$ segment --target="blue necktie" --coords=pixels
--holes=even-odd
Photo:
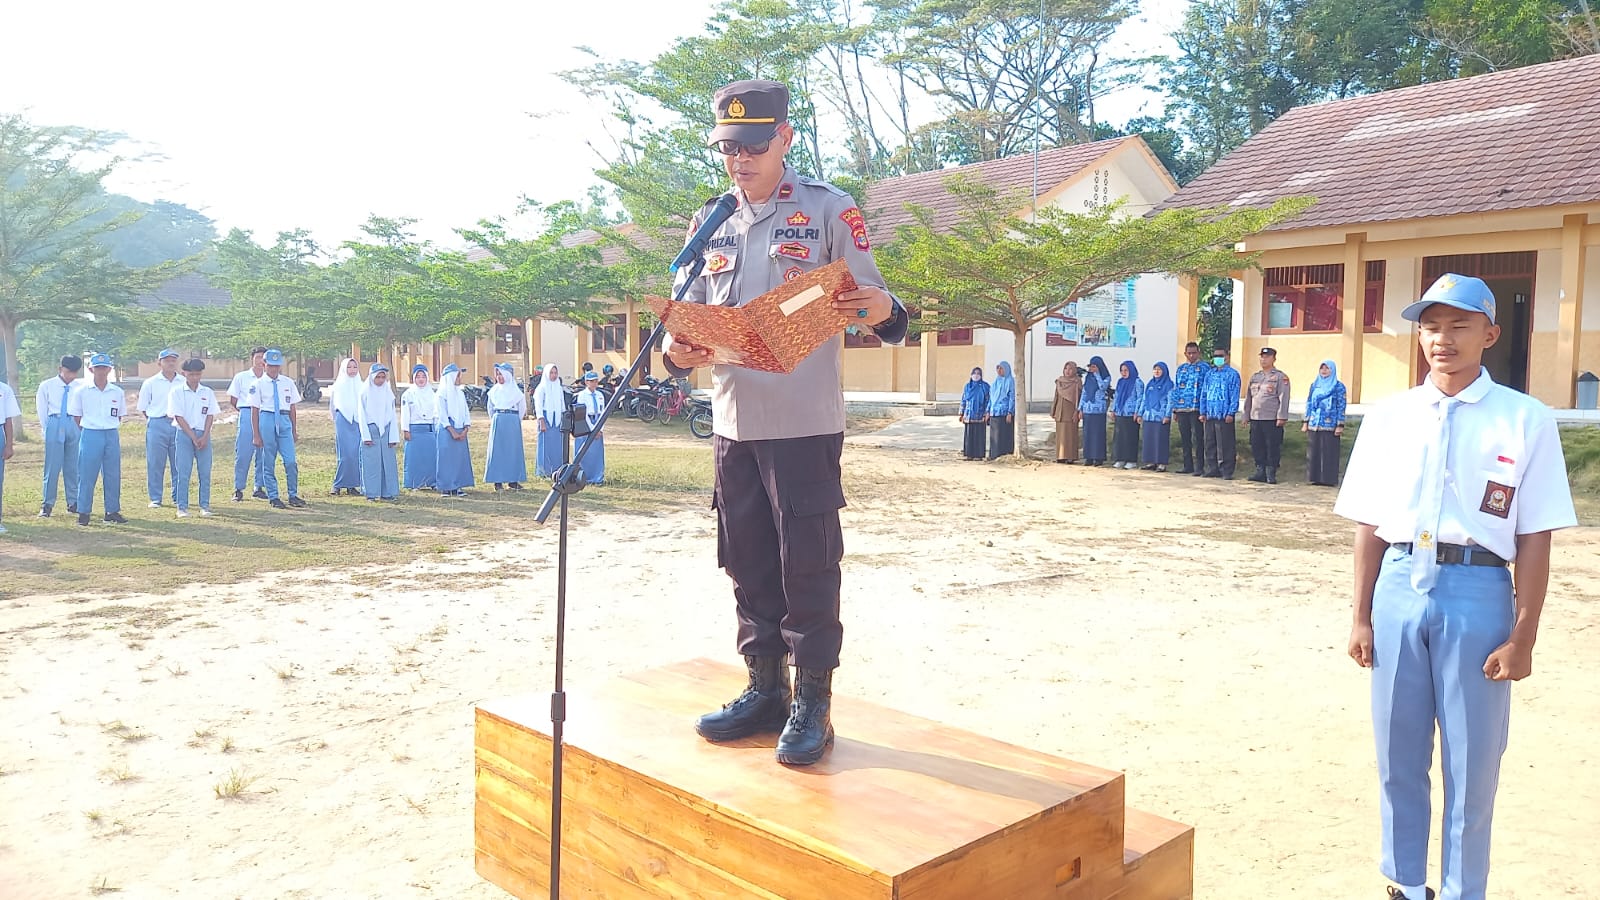
[[[273,411],[276,417],[281,413],[280,406],[280,396],[278,383],[275,378],[272,380],[273,392]],[[279,430],[277,425],[281,424],[280,418],[275,418],[275,423],[274,427],[275,431]]]
[[[1413,541],[1411,576],[1411,584],[1418,592],[1427,592],[1435,585],[1438,574],[1438,532],[1449,459],[1450,435],[1450,415],[1460,402],[1450,397],[1442,397],[1439,402],[1434,436],[1428,450],[1418,497],[1417,512],[1417,531]]]
[[[64,444],[67,438],[66,431],[66,422],[68,418],[68,412],[67,407],[71,388],[71,384],[64,384],[63,389],[59,412],[59,419],[56,437],[58,441]]]

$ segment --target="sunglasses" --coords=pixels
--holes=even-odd
[[[722,140],[711,143],[710,147],[713,151],[723,156],[732,157],[738,156],[741,152],[745,152],[752,156],[758,156],[763,155],[769,151],[773,142],[777,137],[777,130],[767,140],[757,143],[743,143],[732,140]]]

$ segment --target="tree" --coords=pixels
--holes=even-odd
[[[1019,218],[1016,213],[1027,206],[1025,199],[1003,195],[985,183],[953,176],[945,183],[963,210],[957,223],[947,229],[934,228],[931,210],[910,205],[915,223],[901,226],[879,256],[887,279],[899,293],[926,311],[918,330],[981,327],[1001,329],[1013,334],[1015,376],[1022,392],[1015,421],[1019,451],[1027,455],[1027,334],[1033,326],[1068,305],[1112,285],[1145,273],[1220,274],[1253,264],[1254,257],[1242,257],[1233,250],[1238,240],[1303,212],[1313,202],[1307,198],[1282,200],[1265,209],[1176,209],[1144,217],[1128,216],[1119,202],[1079,214],[1049,207],[1038,211],[1035,222]]]
[[[97,327],[124,317],[131,301],[191,266],[193,261],[167,262],[146,266],[129,266],[117,261],[104,240],[109,234],[138,220],[136,211],[107,215],[108,200],[101,183],[117,164],[116,158],[93,164],[89,160],[105,159],[117,136],[77,128],[34,126],[18,115],[0,116],[0,348],[4,352],[7,382],[16,384],[18,377],[18,330],[28,322],[80,327],[89,322]]]

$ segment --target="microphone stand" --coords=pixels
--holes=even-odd
[[[624,376],[621,384],[604,406],[586,441],[578,447],[576,456],[562,466],[552,478],[552,488],[536,517],[538,524],[544,524],[559,501],[560,509],[557,576],[556,631],[554,685],[551,697],[552,753],[550,847],[550,900],[559,900],[563,769],[563,738],[566,707],[564,688],[564,651],[570,498],[587,487],[580,464],[620,401],[624,386],[632,385],[654,346],[666,332],[663,319],[657,323]],[[688,275],[672,299],[680,301],[704,267],[704,253],[695,255],[687,267]],[[572,434],[577,410],[571,409],[561,427],[564,435]],[[563,436],[563,460],[569,455],[569,445]]]

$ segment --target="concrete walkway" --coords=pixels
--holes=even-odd
[[[877,431],[847,436],[845,442],[852,445],[904,450],[945,450],[958,453],[962,448],[964,427],[956,416],[912,416],[900,419]],[[1054,444],[1054,421],[1047,415],[1030,415],[1028,432],[1031,446],[1036,449]]]

